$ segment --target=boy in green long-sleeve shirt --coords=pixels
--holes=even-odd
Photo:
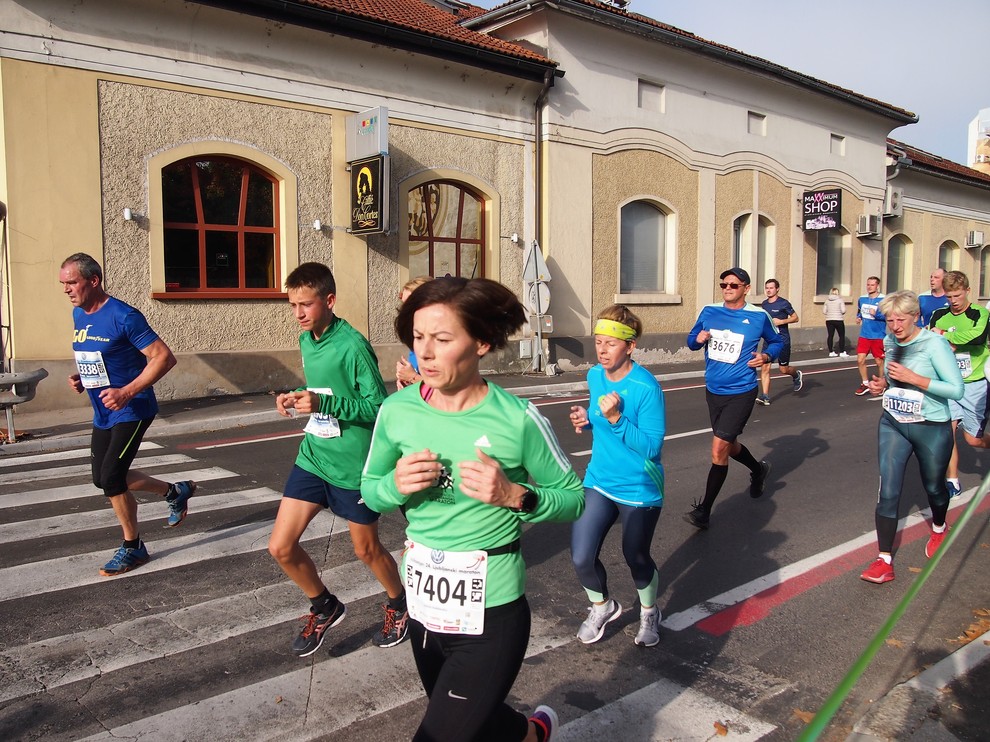
[[[388,595],[383,626],[372,639],[379,647],[391,647],[406,639],[407,614],[404,589],[394,560],[378,539],[378,514],[365,506],[360,493],[361,472],[369,448],[375,420],[386,393],[373,349],[362,335],[342,319],[335,316],[336,287],[330,268],[320,263],[304,263],[291,272],[285,282],[289,304],[303,332],[299,337],[306,388],[277,395],[276,408],[285,417],[297,413],[310,415],[296,461],[286,483],[268,548],[286,575],[303,590],[312,603],[302,631],[293,643],[293,653],[303,658],[318,650],[328,629],[343,621],[346,607],[325,586],[313,561],[299,543],[303,533],[315,516],[324,508],[347,520],[356,556],[367,564]]]

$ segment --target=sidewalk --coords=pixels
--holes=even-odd
[[[274,396],[269,393],[208,397],[188,400],[160,401],[160,411],[147,434],[147,438],[234,429],[262,423],[288,421],[275,411]],[[58,451],[89,445],[92,415],[89,405],[71,409],[31,412],[31,402],[21,406],[14,418],[17,442],[0,445],[0,455]],[[537,374],[486,375],[488,380],[519,396],[534,396],[551,393],[584,393],[587,389],[584,369],[553,376]],[[701,379],[703,375],[703,358],[701,352],[693,354],[689,362],[641,363],[665,383],[686,379]],[[792,365],[801,368],[820,365],[855,365],[855,358],[828,358],[820,351],[801,351],[792,353]],[[0,426],[6,434],[6,415],[0,417]],[[394,386],[387,382],[388,389],[393,392]],[[55,383],[49,379],[41,383]]]
[[[885,697],[876,701],[856,726],[846,742],[877,742],[891,740],[918,742],[951,742],[958,739],[985,739],[990,720],[990,638],[990,632],[978,637],[920,675],[892,689]],[[255,394],[160,402],[160,412],[146,436],[152,438],[235,429],[263,423],[289,422],[276,413],[272,394]],[[32,413],[29,402],[14,418],[19,442],[0,445],[0,461],[7,455],[58,451],[89,446],[92,415],[90,407]],[[580,394],[587,391],[584,369],[555,376],[532,374],[485,376],[515,395]],[[677,381],[702,380],[703,356],[697,352],[689,361],[652,363],[646,358],[642,362],[666,387]],[[850,395],[856,382],[855,357],[827,358],[822,351],[800,351],[792,354],[792,365],[804,369],[817,366],[850,367]],[[952,728],[964,736],[958,737],[948,729]],[[5,416],[0,420],[6,432]]]

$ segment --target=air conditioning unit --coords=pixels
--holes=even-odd
[[[880,235],[880,219],[879,215],[873,214],[863,214],[858,218],[857,235],[861,237],[874,237]]]
[[[902,204],[903,192],[903,188],[894,188],[888,184],[886,187],[883,208],[883,217],[898,217],[902,216],[903,210]]]
[[[984,232],[980,231],[971,231],[967,233],[966,247],[982,247],[984,243]]]

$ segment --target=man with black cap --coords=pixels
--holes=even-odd
[[[745,299],[751,285],[748,272],[738,267],[720,273],[722,302],[705,306],[687,337],[687,346],[692,350],[705,349],[706,393],[713,433],[712,460],[704,497],[684,518],[698,529],[708,529],[711,510],[727,475],[729,457],[743,464],[751,471],[750,497],[757,498],[762,495],[771,464],[766,461],[758,462],[738,440],[752,411],[759,387],[758,372],[761,367],[778,359],[784,343],[769,315],[761,308],[748,304]],[[757,352],[761,339],[765,341],[764,351]]]

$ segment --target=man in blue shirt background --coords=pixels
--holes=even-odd
[[[803,375],[801,371],[789,365],[791,348],[788,325],[797,322],[799,318],[790,302],[784,298],[779,296],[779,280],[770,277],[765,283],[765,294],[767,298],[760,306],[769,314],[784,343],[784,347],[777,360],[780,372],[791,377],[794,392],[801,391],[803,384]],[[758,396],[756,402],[765,406],[770,406],[769,392],[771,379],[771,364],[763,364],[760,370],[760,379],[762,394]]]

